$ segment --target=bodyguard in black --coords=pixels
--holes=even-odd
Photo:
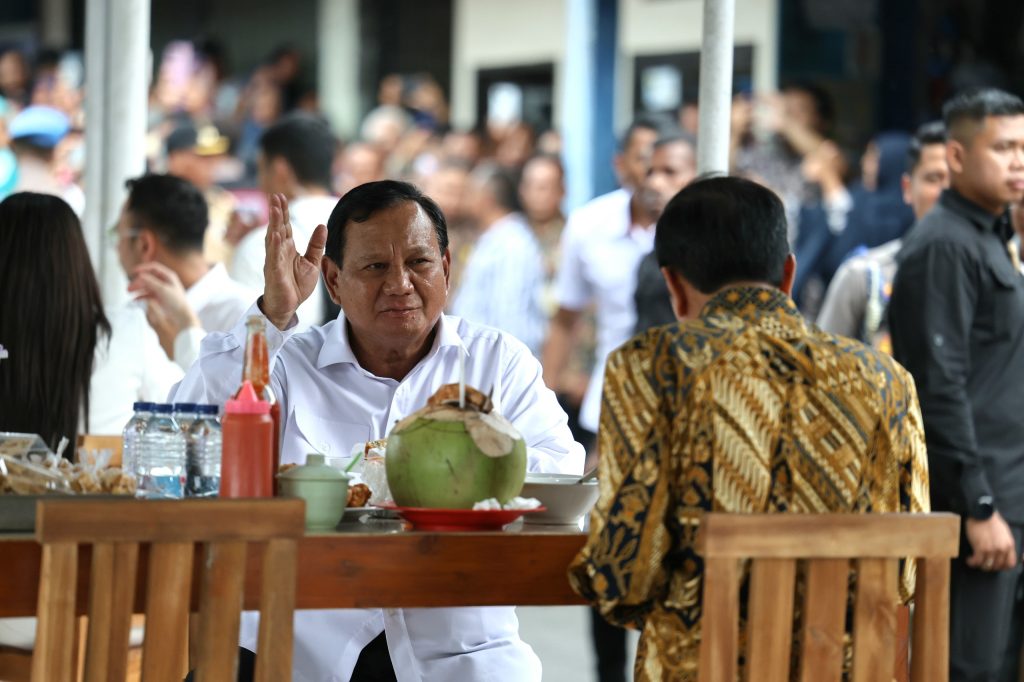
[[[1006,205],[1024,199],[1024,102],[999,90],[985,89],[960,95],[946,104],[944,115],[949,138],[946,146],[952,186],[908,234],[901,251],[889,311],[894,357],[914,375],[924,419],[929,460],[932,507],[937,511],[953,511],[964,516],[961,552],[951,571],[950,681],[991,682],[1017,680],[1024,621],[1021,598],[1021,555],[1024,536],[1024,279],[1006,244],[1013,234]]]

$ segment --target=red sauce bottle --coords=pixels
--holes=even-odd
[[[222,452],[219,496],[226,498],[272,497],[274,476],[273,449],[274,425],[270,415],[270,403],[260,399],[250,381],[244,381],[237,397],[225,403],[225,413],[222,423]]]
[[[270,386],[269,355],[265,327],[265,319],[260,316],[250,316],[246,321],[247,333],[242,380],[250,382],[258,397],[270,404],[270,416],[273,422],[272,465],[271,469],[274,494],[277,493],[276,473],[280,463],[280,405]]]

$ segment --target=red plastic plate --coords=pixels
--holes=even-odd
[[[482,531],[499,530],[504,526],[518,519],[524,514],[545,511],[545,506],[534,509],[496,510],[448,509],[403,507],[391,505],[381,505],[381,508],[394,510],[416,530],[429,531]]]

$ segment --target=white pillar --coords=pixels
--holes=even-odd
[[[86,0],[86,170],[84,179],[86,195],[84,226],[87,242],[98,275],[105,305],[111,306],[126,300],[125,279],[116,256],[116,241],[110,237],[108,229],[116,220],[125,196],[124,181],[144,173],[150,58],[150,0]]]
[[[358,0],[318,0],[318,85],[321,107],[336,133],[348,139],[357,135],[360,121],[360,91],[359,86],[360,42],[359,5]]]
[[[734,0],[704,0],[703,26],[699,80],[698,173],[718,172],[727,173],[729,166],[730,123],[734,41]]]
[[[595,68],[596,14],[596,3],[592,0],[566,0],[566,37],[564,71],[561,80],[562,129],[566,183],[566,210],[572,210],[593,198],[593,150],[592,145],[594,120],[593,113]]]

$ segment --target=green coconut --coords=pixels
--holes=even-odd
[[[397,423],[388,436],[385,463],[388,484],[395,503],[400,506],[430,508],[469,509],[478,501],[495,498],[504,504],[520,493],[525,479],[527,460],[525,441],[509,421],[495,412],[485,412],[478,406],[468,404],[462,409],[449,403],[431,404]]]

